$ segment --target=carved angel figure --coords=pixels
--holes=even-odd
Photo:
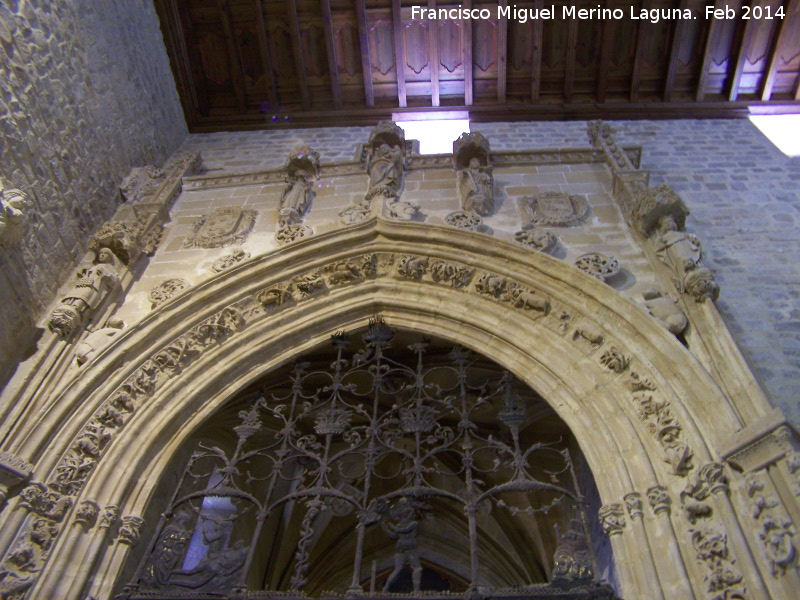
[[[483,216],[489,215],[494,205],[494,195],[492,169],[490,166],[482,166],[479,158],[472,157],[467,168],[460,170],[458,174],[458,183],[463,209],[467,211],[475,212]]]
[[[119,283],[119,276],[117,272],[117,260],[113,253],[107,248],[100,248],[97,252],[94,261],[80,269],[76,275],[77,280],[56,309],[51,314],[48,324],[51,330],[64,337],[70,335],[77,327],[83,323],[88,315],[98,307],[107,294],[114,290]]]
[[[27,202],[26,195],[18,189],[4,189],[0,182],[0,245],[7,247],[15,247],[19,242],[24,232],[25,210],[27,207]]]

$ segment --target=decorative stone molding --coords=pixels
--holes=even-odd
[[[703,466],[695,476],[693,481],[689,482],[680,495],[682,505],[685,513],[690,522],[695,523],[698,519],[710,517],[713,511],[711,507],[705,503],[712,495],[728,492],[728,479],[724,471],[724,466],[720,463],[711,462]]]
[[[622,534],[625,527],[625,512],[622,503],[617,502],[604,505],[599,509],[598,516],[604,533],[610,536]]]
[[[445,222],[452,227],[474,231],[478,231],[482,224],[482,219],[477,213],[466,211],[458,211],[448,214],[445,218]]]
[[[464,211],[476,213],[482,216],[486,216],[491,213],[494,207],[494,183],[490,161],[490,147],[488,139],[478,132],[463,133],[453,144],[453,159],[454,167],[457,172],[458,187],[461,200],[461,206]]]
[[[6,452],[0,452],[0,508],[7,498],[10,490],[28,481],[32,474],[33,466],[25,460],[13,454]]]
[[[95,525],[99,516],[100,508],[99,504],[91,500],[83,500],[77,507],[74,519],[75,522],[83,526],[85,531],[87,531]]]
[[[217,259],[212,265],[211,269],[216,273],[220,273],[237,264],[250,258],[251,254],[240,247],[236,247],[229,253]]]
[[[629,517],[633,520],[637,518],[641,519],[643,516],[643,505],[641,495],[639,492],[632,492],[625,495],[623,499]]]
[[[138,516],[132,515],[127,515],[122,517],[122,521],[118,531],[117,541],[120,543],[132,546],[136,545],[138,543],[140,536],[140,530],[144,523],[144,519]]]
[[[618,374],[623,372],[628,366],[630,359],[623,354],[620,350],[612,346],[603,352],[603,353],[600,357],[600,362],[611,371]]]
[[[181,278],[172,278],[164,281],[153,287],[149,293],[148,298],[152,304],[151,308],[156,308],[169,300],[190,286],[189,282]]]
[[[0,246],[7,248],[13,248],[17,247],[24,234],[26,221],[26,212],[29,206],[26,194],[18,189],[6,188],[0,179]]]
[[[671,512],[671,500],[667,488],[661,485],[656,485],[649,488],[646,493],[649,505],[656,516],[662,512],[668,514]]]
[[[118,259],[108,248],[100,248],[92,262],[79,268],[76,274],[75,279],[70,289],[62,298],[59,305],[50,315],[48,322],[49,329],[65,339],[85,324],[89,317],[104,300],[106,296],[116,290],[119,285]]]
[[[516,241],[534,250],[545,253],[551,252],[558,245],[558,240],[555,235],[548,231],[540,228],[530,222],[524,227],[522,231],[518,231],[514,235]]]
[[[530,225],[545,227],[571,227],[584,223],[590,214],[590,207],[585,197],[580,195],[571,195],[561,192],[544,192],[534,196],[527,196],[520,199],[520,207],[522,212],[530,221]]]
[[[746,598],[745,589],[739,585],[744,577],[734,565],[735,561],[730,554],[727,543],[727,533],[713,525],[690,530],[692,546],[695,552],[697,560],[705,569],[704,581],[706,582],[709,598],[713,600],[729,598]]]
[[[575,266],[582,271],[606,283],[620,272],[620,267],[616,258],[599,253],[594,252],[585,254],[579,257],[575,262]]]
[[[777,578],[784,576],[789,566],[796,563],[796,549],[793,542],[793,537],[797,532],[792,521],[783,506],[777,494],[766,490],[768,476],[762,472],[749,475],[745,483],[745,488],[752,516],[759,526],[758,537],[762,545],[762,550],[772,575]]]
[[[275,238],[279,245],[283,245],[291,243],[303,238],[313,235],[313,229],[307,225],[297,224],[291,224],[284,222],[279,223],[279,224],[275,234]]]
[[[258,212],[253,209],[245,209],[238,207],[228,207],[226,208],[217,208],[209,214],[201,217],[194,224],[192,233],[188,235],[182,244],[182,248],[215,248],[241,244],[245,241],[254,226]]]
[[[33,482],[22,490],[19,495],[20,500],[17,506],[25,509],[36,514],[58,522],[62,521],[67,512],[72,505],[73,500],[69,497],[64,495],[40,482]]]

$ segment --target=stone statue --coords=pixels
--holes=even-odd
[[[124,327],[123,321],[112,316],[107,322],[105,326],[92,332],[77,344],[75,352],[76,358],[76,363],[80,366],[84,364],[95,356],[112,341],[114,337],[118,335]]]
[[[719,289],[710,270],[701,265],[702,253],[700,242],[697,237],[679,229],[674,217],[669,215],[660,218],[653,235],[656,254],[660,260],[672,270],[678,288],[681,293],[687,293],[693,296],[697,302],[701,302],[707,298],[716,299]]]
[[[186,570],[174,570],[168,576],[168,585],[180,588],[188,588],[193,590],[212,593],[217,592],[228,592],[233,587],[237,574],[244,565],[248,551],[242,540],[238,540],[232,547],[226,549],[226,522],[208,518],[202,526],[202,534],[203,542],[207,547],[207,553],[194,568]]]
[[[390,514],[395,523],[385,522],[380,523],[384,530],[392,539],[397,539],[394,560],[394,569],[387,579],[382,591],[387,592],[391,586],[400,574],[406,562],[412,567],[413,592],[420,592],[422,570],[417,543],[417,537],[418,523],[416,511],[409,500],[402,496],[395,506],[391,509]]]
[[[76,328],[84,323],[89,315],[98,307],[105,297],[119,285],[118,264],[118,259],[108,248],[101,248],[96,251],[95,259],[88,265],[81,268],[76,275],[77,280],[65,297],[61,300],[60,304],[51,314],[48,324],[50,329],[63,337],[69,336]]]
[[[483,135],[477,132],[463,133],[453,144],[454,166],[458,173],[458,184],[463,210],[476,213],[482,216],[488,215],[494,209],[494,194],[492,168],[489,163],[489,142]]]
[[[671,298],[664,296],[659,290],[651,289],[646,291],[642,294],[645,305],[652,316],[656,318],[665,327],[672,333],[677,336],[683,332],[688,323],[687,318],[675,302]]]
[[[185,552],[193,533],[188,527],[191,520],[191,514],[186,511],[180,511],[174,515],[173,521],[164,528],[146,566],[141,582],[148,587],[161,588],[168,584],[170,574],[176,570],[180,560],[184,557]]]
[[[397,144],[391,146],[387,143],[383,143],[373,150],[368,161],[368,170],[370,177],[368,196],[373,197],[377,195],[398,195],[401,187],[404,168],[404,156],[402,148]]]
[[[28,205],[26,195],[21,191],[17,189],[7,189],[3,187],[2,182],[0,182],[0,244],[4,247],[16,247],[21,239],[24,231],[25,217],[25,210]]]
[[[286,225],[299,223],[310,206],[313,195],[313,183],[319,173],[319,154],[308,146],[299,146],[292,149],[285,164],[287,187],[283,190],[280,201],[279,222]]]

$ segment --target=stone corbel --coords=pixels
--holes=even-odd
[[[33,468],[32,465],[25,460],[13,454],[6,452],[0,452],[0,508],[8,497],[9,491],[25,483],[30,480]]]

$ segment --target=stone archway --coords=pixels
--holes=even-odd
[[[40,457],[35,470],[57,496],[68,499],[40,576],[33,583],[33,597],[78,598],[83,592],[107,596],[122,568],[130,547],[138,541],[141,517],[154,490],[158,474],[187,436],[239,389],[339,330],[357,328],[377,313],[393,326],[435,335],[484,353],[540,393],[573,431],[596,477],[603,506],[599,515],[618,561],[624,597],[701,598],[720,568],[727,574],[717,583],[733,594],[745,586],[757,597],[769,597],[751,555],[734,507],[725,494],[726,478],[714,449],[742,425],[728,400],[689,352],[642,310],[601,283],[550,257],[523,252],[507,243],[443,227],[371,220],[327,235],[321,235],[245,263],[172,300],[124,333],[78,378],[66,383],[39,421],[19,434],[15,452]],[[16,515],[10,522],[17,532],[15,543],[31,534],[35,516]],[[117,515],[120,519],[116,545],[107,546]],[[702,552],[709,543],[717,548],[708,560]]]

